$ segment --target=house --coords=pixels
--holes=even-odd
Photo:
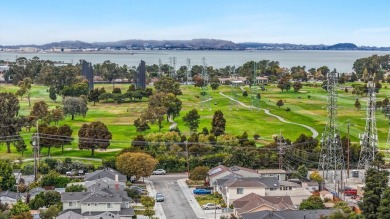
[[[15,204],[20,198],[24,203],[26,201],[25,194],[23,193],[14,192],[10,191],[2,191],[4,192],[0,192],[0,203],[6,204],[5,203],[11,205]]]
[[[61,200],[63,204],[63,210],[57,218],[61,219],[70,218],[90,219],[92,218],[96,219],[103,218],[116,218],[120,219],[125,218],[130,218],[135,215],[134,213],[134,209],[130,207],[131,198],[128,197],[126,192],[117,188],[113,188],[109,189],[105,188],[98,191],[90,192],[66,192],[61,194]]]
[[[327,216],[338,210],[331,209],[333,210],[328,209],[330,210],[295,210],[273,211],[257,211],[257,212],[241,214],[241,218],[244,219],[318,219],[323,218]]]
[[[298,184],[293,182],[281,180],[277,181],[279,182],[279,190],[291,190],[299,188],[301,188],[301,185]]]
[[[302,182],[302,187],[306,189],[311,192],[318,191],[319,191],[319,184],[320,183],[311,181],[309,182]]]
[[[259,169],[257,171],[261,177],[275,177],[279,180],[286,180],[286,171],[282,169]]]
[[[260,195],[265,196],[265,193],[266,185],[258,180],[259,179],[243,179],[236,178],[226,181],[222,190],[222,195],[225,201],[225,202],[228,206],[233,203],[233,201],[247,195],[251,193],[255,193]]]
[[[291,198],[288,196],[263,196],[253,193],[251,193],[234,201],[233,202],[234,209],[234,213],[238,218],[242,214],[255,212],[260,211],[275,211],[292,210],[296,209],[292,202]]]
[[[256,77],[256,83],[259,84],[267,84],[268,82],[268,77],[266,76],[260,76]]]
[[[31,189],[29,192],[29,194],[30,200],[34,199],[36,195],[40,194],[41,192],[46,193],[44,192],[48,191],[40,187],[38,187]]]
[[[318,192],[320,193],[320,196],[323,201],[324,200],[326,199],[333,200],[334,196],[331,192],[323,190],[323,191]]]
[[[215,186],[216,184],[215,183],[217,179],[220,179],[225,177],[229,175],[233,175],[237,177],[254,177],[258,178],[260,176],[259,175],[256,170],[251,169],[238,166],[227,167],[223,165],[217,165],[219,166],[213,168],[208,171],[208,175],[206,180],[211,186]]]
[[[294,187],[296,188],[292,188],[292,190],[280,190],[266,191],[266,196],[289,196],[295,206],[299,206],[302,201],[308,198],[312,195],[312,193],[305,189],[301,187]]]
[[[91,173],[87,173],[84,177],[84,181],[86,182],[89,181],[93,181],[98,179],[107,178],[112,180],[116,180],[116,176],[118,178],[117,181],[119,182],[126,183],[127,179],[127,177],[117,171],[110,168],[103,168],[105,169],[98,170]]]

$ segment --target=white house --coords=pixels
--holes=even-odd
[[[216,180],[219,179],[225,178],[230,175],[234,176],[238,178],[251,178],[249,177],[259,178],[259,175],[256,170],[242,167],[238,166],[227,167],[223,165],[217,165],[219,166],[213,168],[208,171],[207,181],[209,182],[210,186],[216,186]]]
[[[286,171],[282,169],[259,169],[257,171],[261,177],[275,177],[279,180],[286,180]]]
[[[311,192],[318,191],[319,191],[319,184],[318,182],[314,182],[310,181],[311,182],[302,182],[302,187],[306,189]]]
[[[4,192],[0,192],[0,202],[4,204],[8,203],[7,204],[11,205],[15,204],[20,198],[24,203],[26,200],[25,195],[24,193],[20,193],[9,191],[2,191]]]

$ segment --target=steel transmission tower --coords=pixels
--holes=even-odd
[[[192,80],[191,71],[191,61],[188,57],[186,61],[187,62],[187,66],[186,77],[186,83],[188,86],[189,82],[193,81]]]
[[[365,169],[367,170],[371,163],[375,158],[378,148],[378,137],[376,124],[375,111],[376,98],[375,95],[375,81],[370,81],[367,83],[368,95],[366,114],[366,124],[364,133],[361,135],[359,135],[361,147],[360,158],[359,157],[358,169]]]
[[[203,56],[202,60],[203,64],[202,71],[202,76],[203,84],[201,94],[201,100],[200,109],[202,110],[206,108],[209,108],[207,109],[211,110],[211,104],[210,106],[211,98],[208,92],[208,77],[206,60]]]
[[[176,57],[171,57],[169,58],[170,60],[170,64],[169,77],[174,78],[176,78]]]
[[[260,101],[258,97],[259,94],[258,91],[259,88],[257,82],[256,84],[257,78],[257,64],[254,60],[253,73],[253,77],[251,85],[251,101],[252,105],[251,109],[254,108],[259,110],[260,105]]]
[[[337,119],[337,99],[336,84],[337,80],[335,74],[337,72],[333,71],[327,74],[327,86],[326,84],[328,95],[327,102],[327,106],[328,120],[322,135],[321,144],[321,151],[319,163],[319,169],[323,171],[323,177],[326,183],[332,182],[336,184],[336,181],[340,180],[342,181],[344,166],[344,160],[343,151],[340,139],[340,133],[338,128]]]
[[[238,92],[239,86],[237,82],[236,83],[237,77],[235,70],[235,66],[233,66],[229,69],[232,81],[231,82],[231,97],[232,99],[230,101],[230,110],[232,110],[234,108],[238,109]]]

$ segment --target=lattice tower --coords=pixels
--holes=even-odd
[[[239,85],[237,82],[237,76],[235,70],[235,66],[233,66],[228,70],[230,71],[231,81],[231,91],[230,108],[231,110],[235,108],[237,111],[238,107],[238,101]]]
[[[326,86],[328,94],[327,103],[327,111],[328,115],[327,120],[328,120],[323,133],[322,132],[321,147],[321,151],[319,163],[319,169],[323,171],[323,177],[327,183],[328,182],[339,180],[342,180],[343,173],[344,167],[344,160],[343,151],[340,139],[340,132],[338,128],[337,117],[337,96],[336,87],[337,79],[335,75],[337,73],[334,71],[327,74],[327,84]]]
[[[208,85],[209,77],[207,71],[207,67],[206,60],[203,56],[202,60],[203,64],[202,69],[202,76],[203,84],[201,92],[201,100],[200,109],[202,110],[207,108],[207,109],[211,110],[211,104],[210,106],[211,98],[208,91]]]
[[[163,74],[162,69],[162,64],[161,59],[159,59],[158,72],[158,77],[161,78],[162,78]]]
[[[368,94],[366,114],[366,124],[364,133],[361,135],[359,135],[361,147],[360,157],[359,158],[358,169],[363,169],[367,170],[371,165],[372,161],[373,161],[378,150],[378,137],[376,124],[375,111],[376,98],[375,91],[375,82],[369,81],[367,84],[367,89]]]
[[[192,82],[191,69],[191,61],[188,57],[186,61],[187,65],[186,78],[186,83],[188,86],[189,82]]]
[[[177,74],[176,76],[176,57],[171,57],[169,58],[170,60],[170,64],[169,77],[174,78],[176,78]]]
[[[251,102],[252,106],[251,109],[258,109],[259,111],[260,103],[260,99],[258,97],[259,93],[258,93],[259,88],[257,82],[257,64],[254,60],[253,65],[253,73],[251,85]]]

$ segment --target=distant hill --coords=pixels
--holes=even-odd
[[[356,50],[360,49],[354,44],[352,43],[339,43],[328,47],[329,50]]]
[[[125,40],[110,42],[94,42],[90,43],[81,41],[64,41],[56,42],[40,45],[14,45],[10,46],[0,45],[0,49],[5,48],[17,49],[21,47],[36,47],[41,49],[62,48],[67,48],[79,50],[84,49],[95,49],[100,50],[108,48],[116,50],[130,49],[132,50],[155,49],[168,49],[191,50],[267,50],[378,50],[389,51],[390,47],[380,47],[358,46],[352,43],[340,43],[333,45],[326,45],[322,44],[312,45],[295,44],[287,43],[265,43],[251,42],[235,43],[231,41],[216,39],[203,39],[181,40],[153,40],[131,39],[129,40]]]

